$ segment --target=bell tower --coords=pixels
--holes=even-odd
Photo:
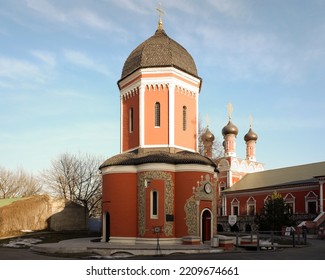
[[[124,65],[121,78],[118,82],[120,93],[121,121],[121,152],[137,151],[144,152],[158,149],[171,152],[176,152],[182,150],[197,152],[198,116],[198,98],[201,86],[201,79],[197,74],[196,66],[193,59],[186,49],[170,38],[165,32],[160,14],[157,30],[154,35],[138,46],[129,56]]]

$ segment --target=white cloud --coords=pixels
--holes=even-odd
[[[60,23],[72,25],[80,25],[87,26],[94,29],[105,30],[116,32],[124,32],[124,30],[110,21],[102,17],[96,12],[89,7],[83,8],[65,7],[62,5],[57,7],[52,4],[47,0],[27,0],[27,6],[31,9],[37,12],[46,18]]]
[[[52,5],[49,1],[43,0],[26,0],[27,6],[32,9],[40,13],[46,17],[60,22],[66,22],[67,20],[68,19],[66,14]]]
[[[121,0],[117,1],[114,1],[114,4],[118,6],[133,12],[140,14],[148,14],[151,10],[153,13],[153,5],[154,3],[155,2],[146,0],[148,1],[139,0],[141,1],[129,0]],[[105,0],[106,3],[107,1],[109,5],[113,5],[112,4],[110,0]]]
[[[71,13],[71,21],[85,25],[95,29],[112,31],[117,32],[124,32],[124,30],[111,22],[101,17],[96,13],[92,11],[83,9],[79,9],[72,12]]]
[[[32,55],[48,65],[52,67],[56,65],[56,62],[55,57],[52,53],[44,51],[34,50],[30,52]]]
[[[218,12],[231,17],[234,18],[243,18],[243,17],[248,15],[248,11],[241,1],[218,0],[208,0],[207,2],[215,8]]]
[[[31,63],[25,60],[13,59],[15,58],[0,57],[0,77],[8,79],[20,81],[23,80],[33,79],[34,81],[38,81],[43,82],[47,77],[43,70],[36,64]]]
[[[64,55],[68,62],[69,62],[76,65],[102,74],[108,76],[110,75],[110,73],[106,66],[94,60],[86,54],[79,51],[71,50],[64,50]]]

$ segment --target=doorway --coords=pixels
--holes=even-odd
[[[201,218],[202,224],[201,226],[202,230],[202,234],[201,239],[202,243],[206,242],[211,240],[211,232],[212,220],[211,211],[207,209],[205,209],[202,213],[202,220]]]
[[[103,236],[104,242],[109,242],[110,238],[110,216],[109,212],[105,212],[104,214],[103,221]]]

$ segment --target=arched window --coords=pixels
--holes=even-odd
[[[155,127],[160,127],[160,104],[161,103],[157,102],[155,104]]]
[[[132,106],[129,110],[129,132],[132,133],[134,128],[134,123],[133,125],[134,120],[133,115],[133,108]]]
[[[231,202],[231,215],[238,215],[236,216],[240,215],[239,210],[239,200],[238,202],[237,198],[234,198]]]
[[[251,197],[246,201],[247,211],[247,216],[254,216],[256,213],[256,200],[252,197]]]
[[[158,218],[158,192],[154,190],[152,191],[151,192],[151,197],[150,201],[151,203],[150,202],[151,210],[151,218],[156,219]]]
[[[187,127],[187,107],[185,106],[183,106],[183,131],[186,131]]]
[[[284,198],[284,202],[285,202],[289,209],[289,213],[292,214],[296,213],[295,212],[295,197],[290,193],[288,193]]]

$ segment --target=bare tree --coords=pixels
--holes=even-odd
[[[101,163],[101,160],[95,157],[88,155],[78,155],[78,156],[67,153],[61,155],[56,159],[52,161],[50,168],[42,173],[43,182],[48,188],[54,194],[84,206],[88,210],[89,216],[93,216],[97,214],[98,209],[100,209],[102,194],[102,183],[100,174],[98,169]]]
[[[0,198],[4,198],[23,197],[34,195],[40,193],[41,187],[38,180],[35,176],[30,173],[28,173],[22,168],[18,168],[15,172],[7,169],[3,167],[0,167]]]
[[[22,168],[18,168],[15,176],[16,178],[16,184],[18,188],[18,196],[24,197],[33,195],[41,193],[42,190],[41,185],[39,179],[35,177],[32,173],[28,173]]]
[[[16,197],[17,191],[17,187],[15,183],[15,177],[13,172],[4,168],[5,167],[0,167],[0,197],[3,198],[9,198]]]

